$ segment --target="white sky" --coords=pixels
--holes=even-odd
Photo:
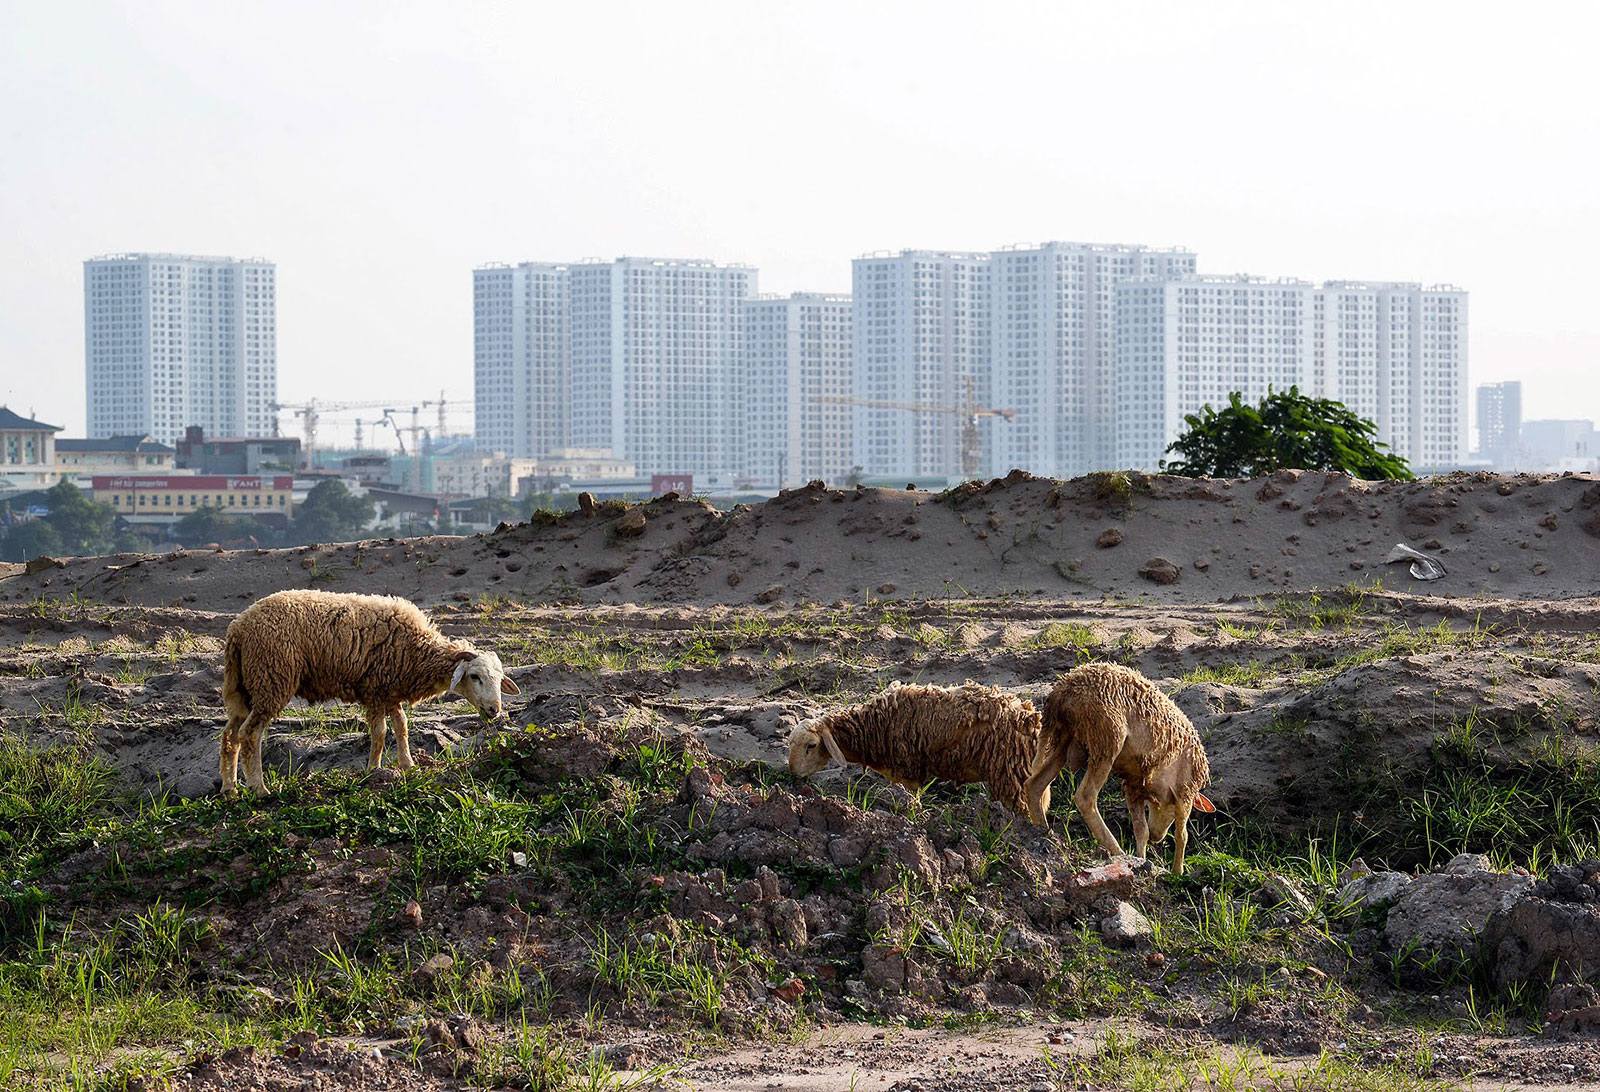
[[[416,399],[472,395],[471,269],[486,262],[635,255],[703,257],[758,266],[762,291],[849,290],[851,258],[873,249],[982,248],[1053,239],[1189,246],[1204,272],[1450,282],[1471,290],[1471,383],[1522,378],[1526,417],[1600,417],[1600,182],[1600,97],[1592,58],[1600,10],[1589,5],[1438,2],[1234,3],[660,3],[79,2],[0,0],[0,401],[81,435],[84,427],[82,260],[117,251],[263,256],[278,263],[279,398]]]

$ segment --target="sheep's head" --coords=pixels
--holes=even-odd
[[[818,728],[818,722],[813,720],[801,723],[790,736],[788,762],[791,773],[803,777],[809,776],[826,766],[831,759],[845,765],[846,761],[830,731]]]
[[[1156,799],[1147,797],[1143,802],[1148,822],[1150,845],[1158,844],[1167,836],[1176,820],[1176,804],[1158,802]],[[1215,812],[1215,807],[1203,794],[1195,793],[1192,806],[1193,810],[1204,812]]]
[[[468,701],[485,719],[498,719],[503,713],[501,695],[519,695],[520,690],[514,682],[506,677],[499,657],[494,652],[481,652],[471,649],[464,649],[457,653],[457,661],[449,691]]]

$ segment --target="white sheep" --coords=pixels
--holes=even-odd
[[[312,703],[340,700],[355,702],[364,708],[370,737],[369,766],[381,765],[386,719],[395,728],[399,767],[415,766],[409,750],[407,717],[402,706],[450,691],[470,702],[485,718],[502,715],[501,694],[519,695],[518,686],[506,677],[498,655],[444,637],[413,603],[398,597],[290,590],[266,596],[242,611],[228,627],[225,642],[223,701],[229,717],[222,733],[219,761],[223,794],[233,796],[242,753],[248,787],[265,795],[260,753],[268,726],[296,695]]]
[[[1123,851],[1098,811],[1097,797],[1113,769],[1121,776],[1135,835],[1135,855],[1144,857],[1152,828],[1157,842],[1176,824],[1173,873],[1182,873],[1187,841],[1187,823],[1191,808],[1211,813],[1215,807],[1198,791],[1210,781],[1209,765],[1196,729],[1175,703],[1138,672],[1114,663],[1093,663],[1071,670],[1056,683],[1046,700],[1041,743],[1025,789],[1029,818],[1043,826],[1049,805],[1049,787],[1064,766],[1083,773],[1073,798],[1078,810],[1102,849],[1114,857]]]
[[[993,798],[1020,813],[1024,810],[1023,788],[1040,738],[1040,716],[1031,702],[970,682],[954,688],[896,684],[867,702],[830,713],[801,724],[790,737],[789,770],[799,776],[809,776],[833,760],[842,764],[861,763],[897,784],[916,789],[937,778],[957,783],[984,782]]]

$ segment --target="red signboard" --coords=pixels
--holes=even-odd
[[[693,474],[653,474],[651,478],[651,490],[653,495],[662,495],[668,492],[676,492],[682,497],[689,497],[693,491]]]
[[[155,490],[189,492],[193,491],[292,490],[293,476],[263,476],[259,475],[227,476],[216,475],[164,476],[144,476],[92,477],[93,490]]]

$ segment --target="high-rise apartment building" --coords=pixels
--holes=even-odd
[[[1459,465],[1466,449],[1466,294],[1458,289],[1383,282],[1310,282],[1242,277],[1189,276],[1173,280],[1149,278],[1125,282],[1117,289],[1117,464],[1155,470],[1188,415],[1209,404],[1220,409],[1234,391],[1250,402],[1294,385],[1309,395],[1336,399],[1378,426],[1378,438],[1420,472]]]
[[[757,271],[751,267],[692,260],[621,258],[611,262],[584,262],[569,266],[571,443],[577,448],[607,448],[617,457],[634,461],[641,473],[688,473],[722,482],[744,471],[746,390],[743,373],[743,305],[757,289]]]
[[[222,436],[262,436],[271,434],[276,387],[275,265],[265,261],[150,253],[106,256],[85,261],[85,308],[88,436],[148,435],[161,442],[174,443],[191,424]]]
[[[514,458],[540,457],[569,447],[570,303],[568,265],[528,261],[514,266],[497,264],[474,270],[475,439],[478,451],[499,451]]]
[[[1498,383],[1482,384],[1477,387],[1477,426],[1479,455],[1497,469],[1520,469],[1516,466],[1522,427],[1521,400],[1521,381],[1507,381]]]
[[[816,479],[839,483],[851,468],[851,407],[843,401],[851,394],[852,304],[849,294],[796,293],[787,297],[766,296],[744,301],[746,473],[757,482],[775,482],[779,488]]]
[[[994,408],[1015,408],[1017,416],[1009,423],[991,419],[985,428],[986,472],[997,476],[1015,467],[1050,476],[1068,477],[1117,465],[1115,440],[1117,347],[1116,285],[1135,277],[1165,279],[1194,274],[1196,258],[1191,251],[1136,246],[1054,242],[996,250],[990,257],[990,381],[984,396]]]
[[[864,405],[854,406],[852,424],[853,461],[868,475],[957,476],[962,467],[962,415],[951,411],[971,398],[984,399],[989,382],[989,254],[907,250],[896,254],[874,254],[853,262],[853,396],[860,401],[939,408],[933,411]]]

